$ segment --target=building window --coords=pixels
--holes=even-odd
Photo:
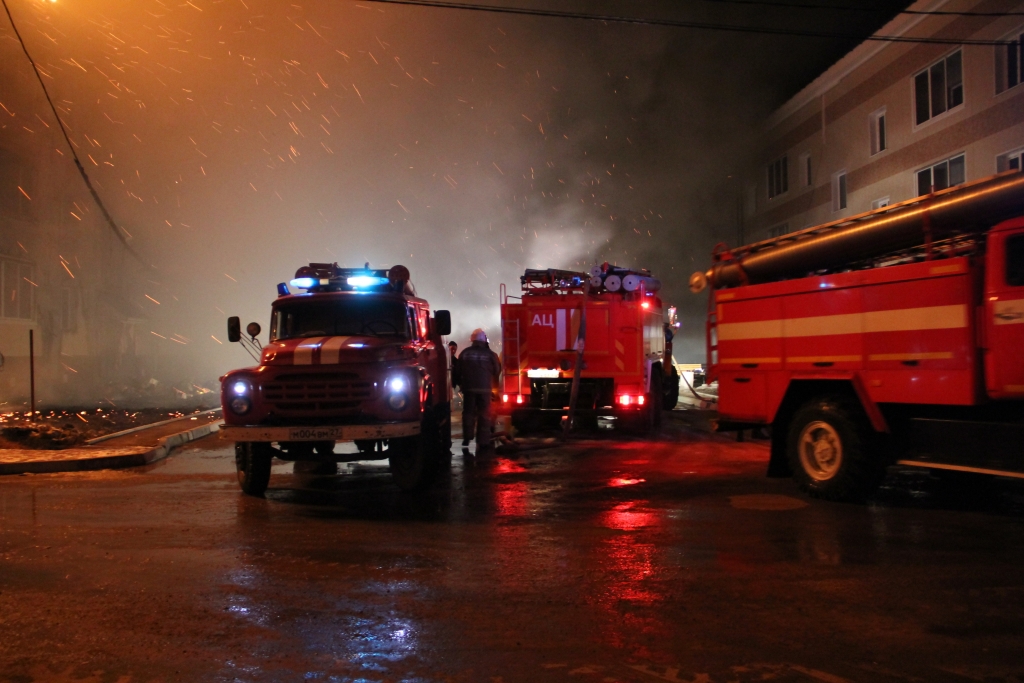
[[[788,191],[788,168],[787,155],[783,156],[770,163],[767,168],[768,188],[768,198],[771,199]]]
[[[997,94],[1024,82],[1024,33],[1017,33],[1008,39],[1006,43],[996,47]]]
[[[962,104],[964,100],[962,69],[962,54],[960,50],[937,62],[914,77],[916,124],[920,124]]]
[[[874,155],[887,149],[886,130],[886,110],[882,109],[870,115],[870,154]]]
[[[872,201],[872,210],[876,210],[881,208],[888,207],[890,203],[890,197],[886,196]]]
[[[769,228],[768,232],[770,238],[775,238],[780,237],[787,234],[791,232],[790,228],[788,223],[785,223]]]
[[[847,208],[847,194],[848,190],[847,183],[847,175],[845,171],[841,171],[833,176],[832,187],[832,207],[834,212],[843,210]]]
[[[961,154],[921,170],[917,172],[917,187],[919,196],[938,191],[961,184],[965,182],[965,156]]]
[[[810,152],[801,155],[800,160],[800,167],[802,175],[802,183],[804,187],[811,187],[813,182],[811,159]]]
[[[31,320],[33,316],[33,303],[35,284],[33,280],[33,270],[32,265],[2,258],[0,262],[0,283],[2,283],[2,301],[0,301],[0,317]]]
[[[1021,161],[1024,161],[1024,150],[1015,150],[1015,151],[997,156],[997,172],[1002,172],[1010,170],[1021,170],[1024,165]]]

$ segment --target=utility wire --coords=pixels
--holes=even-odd
[[[730,4],[771,7],[822,10],[834,10],[878,14],[889,13],[890,10],[881,8],[846,5],[833,6],[816,4],[765,0],[702,0],[700,1],[721,4]],[[987,12],[969,11],[923,10],[911,10],[907,9],[891,13],[922,16],[955,16],[978,17],[993,17],[1024,16],[1024,11]]]
[[[88,189],[106,221],[124,247],[142,264],[148,268],[154,268],[151,264],[146,263],[127,241],[122,233],[122,231],[115,223],[95,189],[78,156],[70,139],[64,124],[53,103],[36,64],[32,58],[21,35],[16,26],[7,4],[6,0],[0,0],[9,19],[12,28],[28,60],[31,64],[48,103],[58,123],[76,166]]]
[[[483,12],[500,14],[584,20],[604,22],[738,33],[848,40],[860,42],[864,41],[898,43],[991,46],[1007,45],[1007,41],[976,39],[961,39],[930,37],[915,37],[872,34],[866,37],[858,35],[834,32],[747,26],[707,22],[592,14],[586,13],[453,2],[445,0],[361,0],[373,3]]]

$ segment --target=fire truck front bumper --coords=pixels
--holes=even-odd
[[[374,440],[415,436],[421,433],[421,422],[410,422],[364,425],[291,426],[262,427],[258,426],[238,426],[220,425],[220,433],[229,440],[240,442],[298,442],[331,441]]]

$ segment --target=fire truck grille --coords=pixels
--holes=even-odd
[[[360,380],[354,375],[344,375],[336,377],[303,379],[290,377],[265,385],[263,389],[264,398],[271,408],[279,412],[311,414],[322,413],[336,413],[356,410],[364,401],[373,397],[374,385],[372,381]]]

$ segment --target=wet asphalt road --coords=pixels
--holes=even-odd
[[[959,494],[922,474],[896,473],[873,501],[859,506],[806,499],[790,481],[764,478],[767,447],[689,431],[675,424],[656,441],[595,440],[483,459],[456,455],[450,478],[425,495],[400,495],[381,464],[342,465],[340,477],[296,476],[290,464],[276,465],[266,500],[244,497],[236,487],[231,446],[211,436],[151,467],[126,471],[0,478],[0,681],[110,682],[163,681],[429,681],[540,682],[685,681],[1023,681],[1024,665],[1024,494],[1016,483],[998,483]]]

